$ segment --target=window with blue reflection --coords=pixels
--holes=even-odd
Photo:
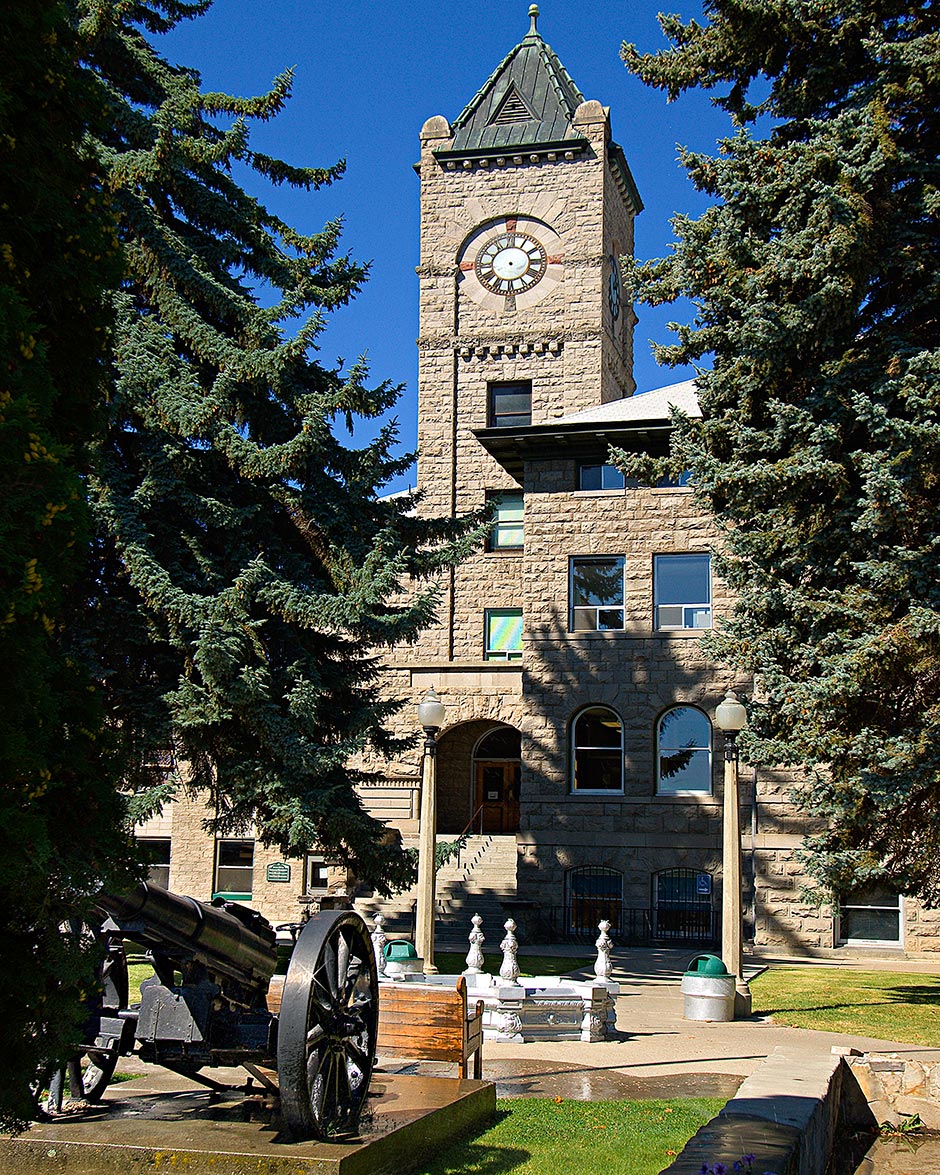
[[[691,706],[677,706],[663,713],[657,725],[657,793],[663,795],[687,793],[710,793],[712,789],[711,723],[703,712]]]
[[[711,560],[708,554],[677,554],[654,556],[654,595],[655,627],[659,629],[710,628],[712,624]]]
[[[575,557],[570,561],[569,590],[569,627],[572,632],[622,630],[624,626],[624,558],[619,556],[609,557],[592,557]]]

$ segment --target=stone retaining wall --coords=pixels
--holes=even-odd
[[[916,1113],[927,1130],[940,1131],[940,1061],[926,1062],[889,1054],[863,1054],[851,1053],[845,1059],[861,1089],[877,1122],[896,1126]]]
[[[826,1175],[840,1125],[875,1128],[875,1118],[867,1106],[853,1070],[835,1052],[808,1059],[805,1053],[790,1055],[786,1049],[777,1048],[751,1077],[747,1078],[716,1118],[701,1128],[662,1175],[695,1175],[703,1167],[723,1163],[731,1173],[734,1163],[746,1154],[754,1156],[751,1169],[758,1175]]]

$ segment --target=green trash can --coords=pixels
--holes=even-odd
[[[735,977],[729,974],[720,957],[710,954],[701,954],[691,959],[681,982],[681,989],[684,999],[683,1014],[685,1019],[696,1021],[729,1022],[734,1020],[735,986]]]
[[[418,956],[414,946],[409,940],[392,940],[387,942],[383,950],[385,962],[384,974],[389,977],[393,977],[408,974],[422,973],[423,968],[423,961]]]

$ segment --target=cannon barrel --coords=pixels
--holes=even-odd
[[[269,922],[256,911],[227,902],[209,903],[173,893],[147,882],[142,882],[126,895],[100,894],[96,904],[117,922],[130,937],[141,939],[149,946],[168,953],[167,946],[195,956],[210,969],[242,983],[267,985],[276,967],[276,935]]]

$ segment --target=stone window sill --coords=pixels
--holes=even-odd
[[[663,640],[678,640],[699,639],[713,629],[687,629],[665,630],[631,628],[619,630],[590,630],[568,631],[567,637],[570,642],[592,641],[597,640],[640,639],[648,640],[652,638]]]

